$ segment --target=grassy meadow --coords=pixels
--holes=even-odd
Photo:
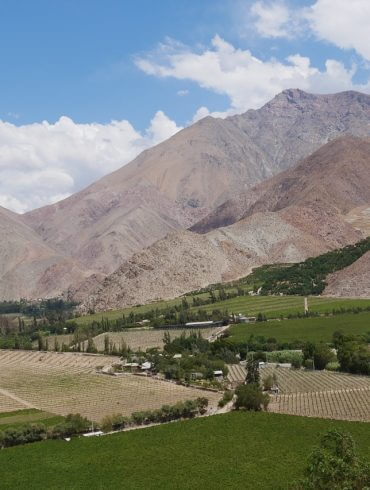
[[[192,489],[197,488],[210,489],[239,488],[273,490],[287,488],[289,483],[301,476],[309,454],[324,432],[333,428],[346,431],[352,434],[360,454],[365,458],[370,458],[370,424],[355,422],[347,422],[265,413],[234,412],[227,414],[179,422],[97,438],[78,438],[71,441],[48,441],[6,449],[0,452],[1,489],[37,489],[42,488],[65,489],[117,489],[122,488],[139,489],[143,488],[158,489]]]
[[[370,331],[370,312],[363,312],[355,314],[344,314],[327,317],[311,317],[299,319],[280,320],[249,324],[241,324],[233,325],[229,330],[231,334],[230,340],[236,342],[244,342],[248,340],[251,335],[277,338],[278,342],[310,341],[315,342],[331,342],[333,333],[336,331],[341,330],[347,334],[359,335],[364,334]]]

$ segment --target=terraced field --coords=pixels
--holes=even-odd
[[[107,414],[120,413],[128,416],[134,411],[158,408],[164,404],[173,404],[180,400],[194,399],[200,396],[205,396],[209,399],[212,406],[216,406],[220,396],[219,394],[185,387],[172,383],[134,375],[110,376],[95,373],[96,366],[108,365],[117,362],[117,358],[112,356],[92,356],[69,353],[43,353],[28,351],[0,351],[0,387],[12,396],[17,398],[19,403],[14,405],[14,410],[27,407],[32,407],[59,415],[66,415],[70,413],[80,413],[92,420],[99,421]],[[9,399],[4,398],[4,406],[0,406],[0,411],[9,411],[13,409],[9,404]]]
[[[109,336],[109,340],[119,348],[123,340],[131,349],[135,351],[140,350],[144,351],[149,348],[155,348],[153,347],[163,348],[163,339],[165,330],[147,330],[142,329],[138,330],[132,330],[124,332],[108,332],[94,337],[94,343],[99,352],[104,350],[104,338],[107,334]],[[172,338],[173,339],[178,337],[185,331],[187,335],[191,332],[200,332],[204,338],[208,338],[219,329],[217,328],[204,328],[200,330],[185,330],[177,329],[167,330]]]
[[[313,371],[295,370],[280,367],[276,368],[274,364],[270,364],[259,371],[262,380],[269,375],[276,374],[280,393],[272,398],[269,407],[269,411],[281,413],[348,420],[370,421],[370,377],[360,376],[343,373],[338,373],[326,371]],[[246,372],[245,367],[238,365],[230,365],[228,379],[235,385],[245,380]]]

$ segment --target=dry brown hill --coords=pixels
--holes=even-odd
[[[252,267],[268,263],[285,262],[296,262],[357,241],[365,236],[360,229],[356,229],[347,218],[349,211],[370,202],[370,141],[348,136],[331,141],[302,161],[294,168],[286,171],[253,189],[254,199],[244,211],[245,217],[231,225],[212,230],[205,234],[186,232],[173,233],[125,262],[102,282],[83,282],[81,287],[69,292],[77,299],[83,301],[85,309],[101,310],[148,302],[161,298],[170,298],[212,283],[235,279],[248,274]]]
[[[370,298],[370,252],[368,252],[351,265],[344,269],[329,275],[326,280],[328,284],[324,291],[324,295],[350,297],[365,297]]]
[[[204,233],[225,224],[230,224],[256,212],[271,211],[276,211],[292,206],[309,206],[320,203],[344,215],[348,214],[353,209],[364,206],[370,202],[370,141],[350,136],[343,136],[328,143],[292,168],[256,186],[248,192],[226,202],[192,227],[193,231]]]
[[[370,135],[370,96],[354,92],[348,92],[332,95],[312,95],[299,90],[286,90],[260,109],[248,111],[244,114],[223,119],[208,117],[181,131],[168,140],[142,153],[132,162],[82,191],[59,203],[25,214],[24,219],[43,239],[48,245],[76,259],[85,267],[108,273],[116,269],[123,260],[171,232],[194,224],[218,205],[256,184],[288,167],[340,134]]]
[[[337,214],[318,209],[292,207],[287,211],[256,213],[228,227],[217,229],[203,235],[187,231],[172,233],[125,261],[117,270],[102,281],[89,279],[76,288],[69,291],[68,296],[82,302],[82,311],[115,309],[130,305],[141,304],[160,299],[168,299],[213,283],[232,280],[248,274],[252,268],[266,263],[297,262],[358,240],[363,236],[349,224],[338,218]]]
[[[1,238],[0,255],[0,298],[6,300],[25,298],[52,297],[60,293],[61,289],[67,288],[69,284],[79,282],[89,273],[82,271],[72,259],[59,254],[43,243],[41,238],[30,228],[24,224],[16,214],[0,207],[0,234]]]

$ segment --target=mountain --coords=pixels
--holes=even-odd
[[[324,295],[332,296],[355,297],[365,297],[370,298],[370,252],[368,252],[351,265],[339,271],[332,274],[327,277],[327,286],[324,291]]]
[[[173,233],[139,253],[135,254],[102,282],[89,283],[70,292],[71,296],[83,302],[85,309],[103,310],[142,303],[162,298],[170,298],[212,283],[230,280],[247,275],[253,267],[263,264],[297,262],[360,240],[365,235],[346,218],[350,211],[370,202],[370,141],[349,136],[331,141],[292,168],[255,187],[253,191],[254,199],[244,211],[245,216],[231,225],[215,229],[203,234],[187,231]]]
[[[30,212],[23,216],[24,222],[35,230],[50,247],[78,261],[82,267],[107,274],[113,272],[124,260],[173,231],[192,226],[228,199],[245,192],[249,201],[249,188],[293,165],[336,136],[348,133],[359,136],[370,136],[370,96],[354,92],[347,92],[331,95],[314,95],[293,89],[284,91],[259,110],[249,110],[244,114],[223,119],[208,117],[181,131],[168,140],[144,152],[130,163],[82,191],[58,203]],[[228,224],[227,220],[219,225]]]
[[[363,207],[369,203],[370,175],[370,139],[362,139],[351,136],[342,136],[328,143],[308,157],[300,162],[292,169],[285,171],[255,187],[250,191],[224,203],[191,228],[195,232],[204,233],[216,228],[233,223],[256,212],[277,211],[292,206],[314,206],[320,203],[325,207],[346,216],[348,221],[353,223],[366,222],[357,211],[361,210],[365,218]]]
[[[45,244],[39,236],[30,228],[24,224],[18,215],[0,207],[0,234],[1,238],[0,257],[0,299],[7,300],[25,298],[50,297],[60,293],[61,288],[66,288],[72,283],[79,282],[88,275],[89,271],[82,271],[73,259],[57,253]]]

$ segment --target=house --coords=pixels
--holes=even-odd
[[[152,366],[152,363],[150,362],[144,362],[141,366],[141,370],[144,371],[150,370]]]
[[[178,353],[173,355],[173,359],[181,359],[182,358],[182,354]]]
[[[221,370],[216,370],[212,372],[214,373],[213,374],[216,379],[223,379],[223,371]]]
[[[190,376],[191,380],[195,380],[204,378],[203,377],[203,374],[199,372],[192,372]]]

